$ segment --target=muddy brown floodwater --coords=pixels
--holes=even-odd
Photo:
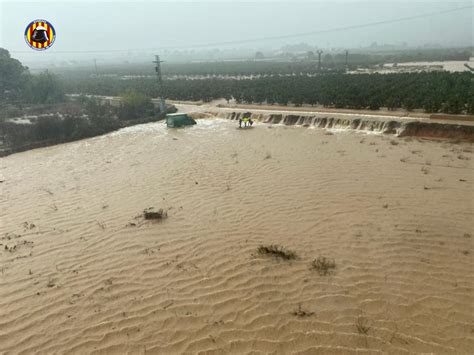
[[[168,131],[161,122],[126,128],[104,136],[16,154],[1,159],[0,292],[0,353],[9,353],[229,353],[377,353],[469,353],[474,348],[473,277],[473,144],[431,141],[363,133],[259,124],[248,130],[237,130],[235,120],[203,119],[194,127]],[[258,254],[259,245],[278,244],[297,254],[295,261]],[[336,262],[325,276],[312,268],[312,261],[320,256]],[[167,210],[168,218],[146,221],[139,215],[149,207]]]

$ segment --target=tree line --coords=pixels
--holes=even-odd
[[[415,73],[368,74],[349,75],[345,74],[324,74],[313,76],[302,75],[261,77],[250,79],[187,79],[165,80],[164,85],[165,96],[170,99],[208,102],[212,100],[224,98],[228,100],[235,99],[237,103],[255,104],[304,105],[321,105],[327,107],[377,110],[384,107],[390,110],[403,109],[409,110],[421,109],[429,113],[442,112],[452,114],[459,114],[463,113],[474,114],[474,97],[473,74],[466,72],[457,73],[441,72],[421,72]],[[156,80],[145,78],[122,80],[114,78],[85,78],[74,80],[70,80],[64,83],[66,90],[71,93],[80,93],[100,95],[118,95],[128,88],[155,97],[160,95]]]
[[[0,48],[0,103],[29,103],[34,104],[36,103],[47,104],[60,102],[64,100],[64,90],[61,83],[56,76],[48,71],[33,76],[29,71],[27,67],[23,66],[17,59],[12,58],[7,50]]]
[[[19,124],[13,121],[4,119],[0,121],[0,136],[2,143],[1,155],[47,145],[62,143],[91,137],[104,134],[124,127],[136,124],[157,121],[163,117],[154,106],[149,97],[133,91],[128,91],[122,97],[120,105],[114,107],[109,103],[104,103],[95,98],[91,98],[84,96],[54,106],[53,113],[44,113],[30,119],[30,123]],[[32,106],[33,111],[38,107]]]
[[[97,99],[81,96],[74,100],[68,99],[65,94],[65,86],[59,76],[47,71],[34,75],[16,59],[10,57],[8,51],[0,48],[0,155],[15,151],[41,146],[65,142],[100,135],[130,125],[157,120],[164,116],[154,105],[148,95],[125,88],[119,93],[122,97],[119,104],[115,106],[101,102]],[[10,119],[24,115],[30,116],[28,123],[19,123]]]
[[[319,72],[318,65],[317,53],[310,51],[298,55],[287,53],[287,57],[283,57],[276,60],[269,59],[257,60],[240,60],[197,62],[167,62],[161,67],[164,77],[177,76],[200,76],[204,75],[219,76],[279,75],[300,74],[314,74]],[[349,51],[347,61],[350,71],[359,68],[368,68],[388,63],[398,63],[420,61],[438,61],[457,60],[468,61],[473,48],[441,48],[437,49],[421,48],[394,51],[366,52]],[[88,66],[79,64],[72,67],[54,68],[55,72],[71,79],[98,74],[102,76],[114,75],[118,76],[131,75],[145,75],[154,76],[155,72],[151,57],[149,62],[112,64],[102,65],[99,61],[97,74],[92,60]],[[338,52],[324,52],[321,57],[323,70],[334,70],[344,72],[346,68],[346,53],[342,50]]]

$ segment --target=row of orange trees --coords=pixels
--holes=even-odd
[[[377,110],[381,108],[392,110],[401,108],[409,110],[422,109],[426,112],[442,112],[454,114],[466,113],[474,114],[474,95],[473,74],[466,72],[459,73],[439,72],[423,72],[419,73],[363,74],[354,75],[342,74],[323,74],[315,76],[302,75],[261,77],[249,79],[225,79],[221,78],[165,80],[165,96],[171,99],[182,100],[201,100],[206,102],[216,99],[224,98],[228,100],[233,99],[240,103],[246,103],[292,105],[322,105],[328,107]],[[159,91],[154,78],[142,78],[127,80],[120,80],[116,78],[79,78],[65,82],[66,89],[72,93],[82,93],[102,95],[119,95],[129,89],[154,97],[159,96]]]

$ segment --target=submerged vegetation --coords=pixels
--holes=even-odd
[[[261,245],[257,250],[258,254],[266,256],[271,256],[277,258],[279,258],[285,260],[293,260],[297,259],[297,254],[293,251],[287,249],[281,246],[277,245]]]
[[[355,324],[357,331],[360,335],[364,335],[367,336],[371,328],[369,325],[369,324],[368,320],[360,315],[357,319]]]
[[[156,211],[155,212],[153,207],[146,209],[143,212],[143,216],[145,220],[161,220],[167,218],[167,216],[168,216],[166,211],[160,208],[160,209]]]
[[[323,256],[321,256],[312,261],[311,267],[318,272],[320,276],[325,276],[329,274],[336,268],[336,264],[334,259],[327,258]]]

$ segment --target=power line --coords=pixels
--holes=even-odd
[[[309,36],[330,33],[347,31],[364,28],[407,21],[415,19],[425,18],[474,8],[472,5],[447,10],[399,18],[388,20],[379,21],[356,25],[347,26],[329,29],[284,35],[256,38],[232,41],[216,42],[194,45],[166,46],[155,48],[118,49],[98,50],[57,51],[51,50],[48,53],[104,53],[125,52],[148,51],[168,49],[200,48],[231,45],[269,41]],[[13,49],[12,53],[29,53],[32,51],[14,51]]]
[[[406,21],[421,18],[430,17],[447,13],[460,11],[467,9],[472,9],[474,6],[467,6],[443,11],[405,17],[389,20],[380,21],[357,25],[348,26],[330,29],[284,35],[278,36],[264,37],[256,39],[250,39],[235,41],[222,42],[218,42],[194,46],[191,46],[194,48],[223,45],[235,44],[239,44],[263,41],[272,40],[284,39],[314,35],[336,32],[338,32],[356,29],[381,25]]]

